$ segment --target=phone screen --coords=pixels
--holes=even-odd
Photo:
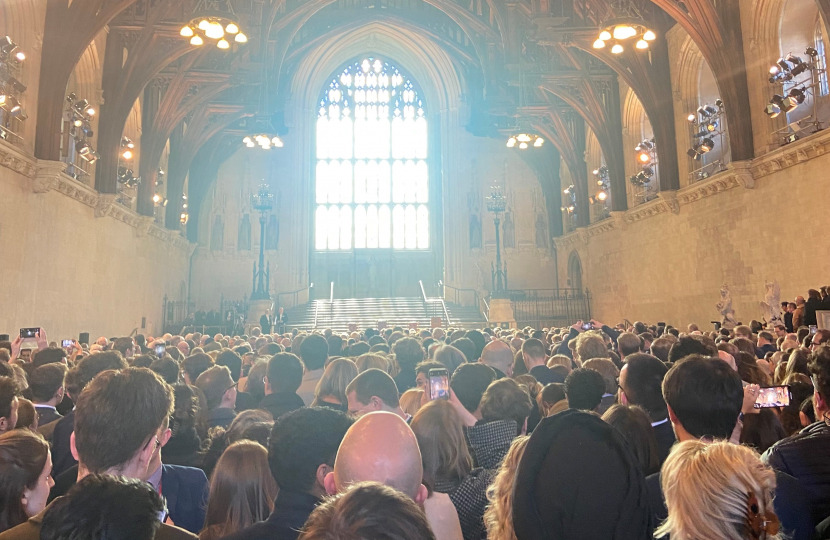
[[[31,338],[35,338],[40,328],[20,328],[20,337],[24,339]]]
[[[440,399],[449,400],[449,382],[448,371],[445,369],[430,369],[428,375],[429,375],[430,395],[430,400]]]
[[[817,326],[815,325],[811,325],[809,326],[810,332],[810,334],[816,334],[817,330]]]
[[[587,331],[588,330],[592,329],[592,323],[588,322],[590,323],[585,323],[582,325],[582,329]]]
[[[774,386],[770,387],[764,387],[760,388],[759,395],[754,406],[756,408],[786,407],[790,405],[791,394],[788,386]]]
[[[66,340],[62,340],[62,347],[65,348],[69,348],[73,346],[73,340],[69,339],[64,339]]]
[[[160,358],[164,356],[166,351],[166,349],[164,345],[157,345],[155,348],[155,352],[158,357]]]

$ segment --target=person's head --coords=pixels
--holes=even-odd
[[[231,350],[227,349],[219,353],[216,358],[215,363],[218,366],[224,366],[228,368],[234,381],[238,381],[241,375],[242,363],[242,358],[236,353]]]
[[[132,337],[121,337],[114,340],[112,349],[119,351],[124,358],[130,358],[133,354],[134,343]]]
[[[749,414],[744,416],[743,421],[743,426],[740,436],[740,442],[755,449],[758,453],[763,453],[774,444],[789,435],[785,430],[782,424],[783,416],[783,411],[780,412],[781,420],[779,420],[779,415],[770,408],[763,408],[756,414]]]
[[[415,367],[416,377],[415,382],[417,388],[425,389],[429,389],[429,371],[433,369],[447,369],[444,365],[439,362],[431,360],[427,360],[419,363]]]
[[[714,342],[710,338],[699,335],[682,336],[670,349],[669,358],[669,362],[676,362],[690,355],[698,355],[712,357],[717,357],[717,347]]]
[[[181,365],[186,383],[193,385],[200,375],[214,365],[214,361],[208,354],[199,352],[191,355],[183,360]]]
[[[707,437],[718,439],[729,439],[737,422],[742,406],[744,396],[742,383],[739,374],[725,362],[715,357],[705,357],[698,355],[692,355],[677,363],[666,373],[663,383],[663,394],[669,413],[678,440]]]
[[[31,359],[32,365],[35,368],[52,363],[60,363],[65,364],[67,355],[65,350],[63,348],[53,347],[48,347],[34,353]]]
[[[414,416],[417,412],[420,409],[424,393],[424,389],[412,388],[401,394],[399,401],[400,407],[403,413],[410,416]]]
[[[602,358],[593,358],[583,363],[583,368],[587,369],[591,369],[598,372],[602,376],[605,383],[605,394],[615,394],[617,390],[617,383],[620,372],[611,360]]]
[[[532,402],[527,392],[514,380],[506,378],[495,381],[488,386],[483,395],[480,403],[482,419],[486,422],[505,420],[515,421],[517,425],[517,435],[525,433],[527,429],[527,419],[533,408]]]
[[[48,364],[37,368],[33,371],[29,378],[29,386],[34,404],[48,404],[54,406],[62,401],[65,389],[64,385],[67,371],[67,368],[62,364]]]
[[[208,409],[211,411],[218,408],[234,408],[237,394],[236,385],[231,376],[230,370],[225,366],[220,366],[216,365],[203,372],[195,381],[195,386],[201,390],[206,396]]]
[[[358,372],[361,373],[369,369],[379,369],[386,372],[389,372],[389,360],[384,356],[379,354],[367,353],[359,356],[355,359],[355,363],[358,369]]]
[[[348,359],[342,358],[336,358],[326,368],[315,389],[315,399],[312,406],[316,406],[320,401],[324,401],[324,398],[336,400],[337,403],[344,405],[347,403],[346,394],[346,389],[350,382],[358,375],[358,370],[354,362]]]
[[[379,369],[369,369],[358,375],[349,383],[345,391],[348,404],[349,415],[360,416],[370,412],[378,411],[397,412],[400,406],[398,390],[394,380],[388,373]]]
[[[464,355],[468,362],[474,362],[473,358],[474,358],[477,352],[476,346],[473,341],[466,337],[460,337],[452,340],[452,346],[456,347]]]
[[[4,433],[14,429],[16,425],[18,417],[19,398],[20,392],[18,383],[10,377],[0,377],[0,433]]]
[[[314,510],[308,519],[298,540],[346,540],[369,539],[398,540],[436,540],[423,511],[412,499],[392,488],[378,483],[366,482],[353,485],[341,493],[328,499]]]
[[[128,368],[121,371],[107,371],[96,376],[82,392],[76,402],[74,432],[69,440],[73,456],[79,461],[80,472],[118,474],[143,480],[147,477],[150,460],[160,444],[158,437],[162,427],[173,411],[173,390],[158,375],[146,368]]]
[[[621,434],[594,414],[573,410],[568,410],[542,420],[534,430],[517,469],[513,497],[513,523],[517,540],[551,540],[569,538],[650,538],[652,534],[651,512],[645,478]]]
[[[815,351],[820,345],[828,344],[828,341],[830,341],[830,329],[820,329],[812,336],[811,343],[811,350]]]
[[[457,348],[451,345],[445,345],[440,347],[435,351],[434,358],[435,361],[443,365],[447,370],[450,377],[459,366],[467,362],[464,354]]]
[[[423,474],[423,464],[418,442],[412,430],[400,416],[382,411],[363,415],[349,428],[338,450],[333,472],[328,474],[325,480],[326,491],[331,495],[344,490],[350,485],[366,481],[378,482],[398,490],[414,500],[417,504],[422,504],[428,496],[426,487],[422,484]]]
[[[512,370],[514,359],[514,352],[509,345],[500,340],[496,339],[487,344],[484,348],[481,355],[480,362],[504,374],[509,377],[512,376]]]
[[[620,402],[624,404],[637,405],[646,410],[653,421],[663,420],[668,416],[662,393],[662,383],[667,371],[666,365],[654,356],[642,353],[637,353],[627,357],[626,363],[620,373],[619,381],[620,393]]]
[[[330,357],[334,356],[338,356],[341,354],[343,346],[343,340],[341,336],[337,334],[333,334],[327,338],[328,356]]]
[[[305,367],[308,371],[314,371],[323,369],[328,358],[328,344],[325,338],[318,334],[312,334],[305,337],[299,347],[299,353]],[[297,349],[292,345],[292,352]]]
[[[529,437],[517,437],[511,445],[503,461],[493,482],[487,489],[487,497],[489,504],[484,515],[484,520],[487,530],[487,540],[511,540],[515,538],[514,534],[512,505],[513,501],[513,491],[515,476],[529,439]]]
[[[529,370],[538,365],[545,365],[547,357],[544,343],[538,339],[531,338],[522,343],[521,351],[524,363],[528,370]]]
[[[642,340],[636,334],[629,332],[623,332],[617,339],[617,344],[620,355],[623,358],[642,351]]]
[[[178,363],[168,356],[154,360],[150,365],[149,369],[160,375],[164,381],[171,385],[176,385],[179,379],[180,367]]]
[[[645,410],[637,406],[613,405],[602,415],[602,419],[610,425],[618,429],[625,439],[635,458],[646,476],[659,471],[660,462],[656,439],[651,423],[651,418]]]
[[[569,407],[568,408],[589,411],[593,411],[600,403],[605,390],[605,382],[600,374],[596,371],[584,368],[579,368],[574,370],[566,377],[564,385]]]
[[[303,366],[299,358],[294,353],[277,353],[266,364],[266,374],[263,379],[265,396],[276,393],[296,393],[302,383],[303,373]],[[254,375],[249,374],[249,382]]]
[[[211,477],[207,509],[205,515],[205,529],[209,530],[213,538],[218,538],[233,534],[244,528],[266,519],[271,513],[278,490],[276,482],[269,472],[267,450],[259,443],[247,440],[241,440],[232,444],[224,451],[216,464]]]
[[[104,539],[111,540],[153,540],[160,525],[160,514],[164,511],[165,505],[161,495],[149,484],[138,480],[114,476],[93,474],[87,476],[71,487],[65,496],[54,501],[45,513],[40,531],[40,539],[45,540]]]
[[[451,379],[450,385],[457,398],[468,411],[474,414],[479,408],[482,396],[487,388],[495,379],[496,375],[493,369],[487,365],[480,363],[469,363],[461,366],[456,370]]]
[[[478,330],[469,330],[463,336],[473,342],[475,349],[473,354],[473,358],[468,358],[470,362],[476,362],[480,357],[483,349],[486,343],[486,340],[483,334]]]
[[[776,483],[774,471],[760,462],[759,455],[749,448],[724,441],[709,443],[697,440],[689,440],[675,445],[662,469],[661,482],[669,517],[655,532],[656,536],[670,535],[674,538],[714,538],[728,540],[744,540],[761,538],[778,539],[778,520],[774,512],[772,498]]]
[[[54,483],[51,477],[52,463],[48,444],[40,435],[27,430],[14,430],[0,436],[0,532],[16,526],[42,511],[46,504],[49,492]]]
[[[675,339],[667,337],[660,337],[652,342],[650,350],[652,355],[666,363],[669,359],[669,354]]]
[[[733,332],[736,337],[747,338],[752,338],[752,331],[750,327],[746,325],[740,325],[733,328]]]
[[[574,351],[575,358],[579,359],[583,363],[593,358],[609,358],[609,351],[601,333],[597,331],[590,331],[580,334],[575,341]]]
[[[565,392],[565,387],[563,383],[550,383],[543,388],[537,396],[537,403],[541,417],[544,418],[565,410],[568,408],[567,398]]]
[[[430,490],[434,490],[437,481],[460,481],[468,475],[472,468],[472,459],[466,441],[461,418],[452,405],[447,400],[435,400],[424,405],[412,419],[411,427],[417,438],[423,461],[423,481]]]
[[[813,380],[814,388],[813,403],[816,419],[821,419],[826,421],[828,412],[830,414],[830,346],[824,345],[816,349],[811,355],[809,370]]]
[[[406,337],[396,341],[393,346],[392,351],[395,355],[396,360],[402,369],[414,369],[417,364],[425,359],[425,351],[416,338]]]
[[[15,429],[27,429],[31,431],[36,431],[38,428],[38,416],[34,405],[30,400],[20,397],[18,405],[18,416]]]
[[[275,421],[268,443],[268,457],[271,473],[281,490],[297,493],[304,493],[320,496],[325,495],[324,478],[333,469],[338,448],[352,423],[351,419],[341,412],[326,408],[302,408],[283,415]]]

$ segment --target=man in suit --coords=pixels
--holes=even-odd
[[[284,308],[280,307],[277,314],[274,318],[274,327],[275,332],[281,334],[285,332],[285,327],[288,322],[288,316],[284,312]]]
[[[523,343],[521,349],[523,359],[529,373],[543,386],[554,382],[561,382],[546,364],[547,357],[544,344],[539,339],[531,338]]]
[[[33,402],[38,418],[38,425],[43,426],[56,421],[63,417],[55,408],[63,399],[65,388],[66,365],[58,363],[51,363],[36,368],[29,379],[29,384]]]
[[[75,425],[70,441],[71,452],[78,459],[78,480],[92,474],[107,474],[147,481],[150,475],[149,466],[161,444],[165,420],[173,413],[173,390],[158,375],[145,368],[128,368],[121,371],[107,371],[96,376],[77,400],[75,411]],[[0,540],[38,540],[44,513],[63,499],[56,499],[44,511],[20,525],[0,534]],[[177,527],[161,524],[155,535],[155,540],[195,540],[195,535]]]
[[[261,330],[263,334],[270,334],[271,332],[273,321],[273,317],[269,308],[260,318],[260,324]]]

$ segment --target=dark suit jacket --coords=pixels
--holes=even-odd
[[[664,463],[667,458],[676,439],[671,422],[667,420],[663,423],[653,428],[657,444],[660,466]]]
[[[44,514],[48,509],[48,505],[45,510],[30,519],[26,522],[0,534],[0,540],[39,540],[41,526]],[[157,531],[153,540],[194,540],[198,537],[187,531],[180,528],[162,524]]]
[[[561,383],[565,381],[561,376],[555,373],[546,366],[544,365],[539,365],[533,367],[529,372],[540,384],[545,385],[552,383]]]
[[[52,454],[53,466],[52,477],[56,477],[73,466],[77,464],[70,451],[70,437],[74,429],[74,417],[75,411],[72,410],[59,420],[54,429],[52,435],[52,446],[51,450]]]
[[[272,416],[275,420],[287,413],[304,407],[304,402],[295,392],[280,392],[267,395],[261,400],[258,408],[270,412]]]
[[[300,532],[312,511],[321,501],[314,496],[309,494],[281,490],[276,498],[273,512],[266,521],[255,524],[232,535],[226,537],[222,540],[296,540]]]
[[[35,410],[37,414],[38,418],[38,425],[43,426],[54,421],[58,420],[64,416],[60,415],[54,408],[35,405]]]

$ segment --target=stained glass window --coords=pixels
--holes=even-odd
[[[424,104],[412,80],[391,64],[379,58],[367,58],[351,64],[331,80],[320,100],[316,130],[315,249],[320,250],[384,249],[412,250],[429,248],[429,205],[428,131]]]

